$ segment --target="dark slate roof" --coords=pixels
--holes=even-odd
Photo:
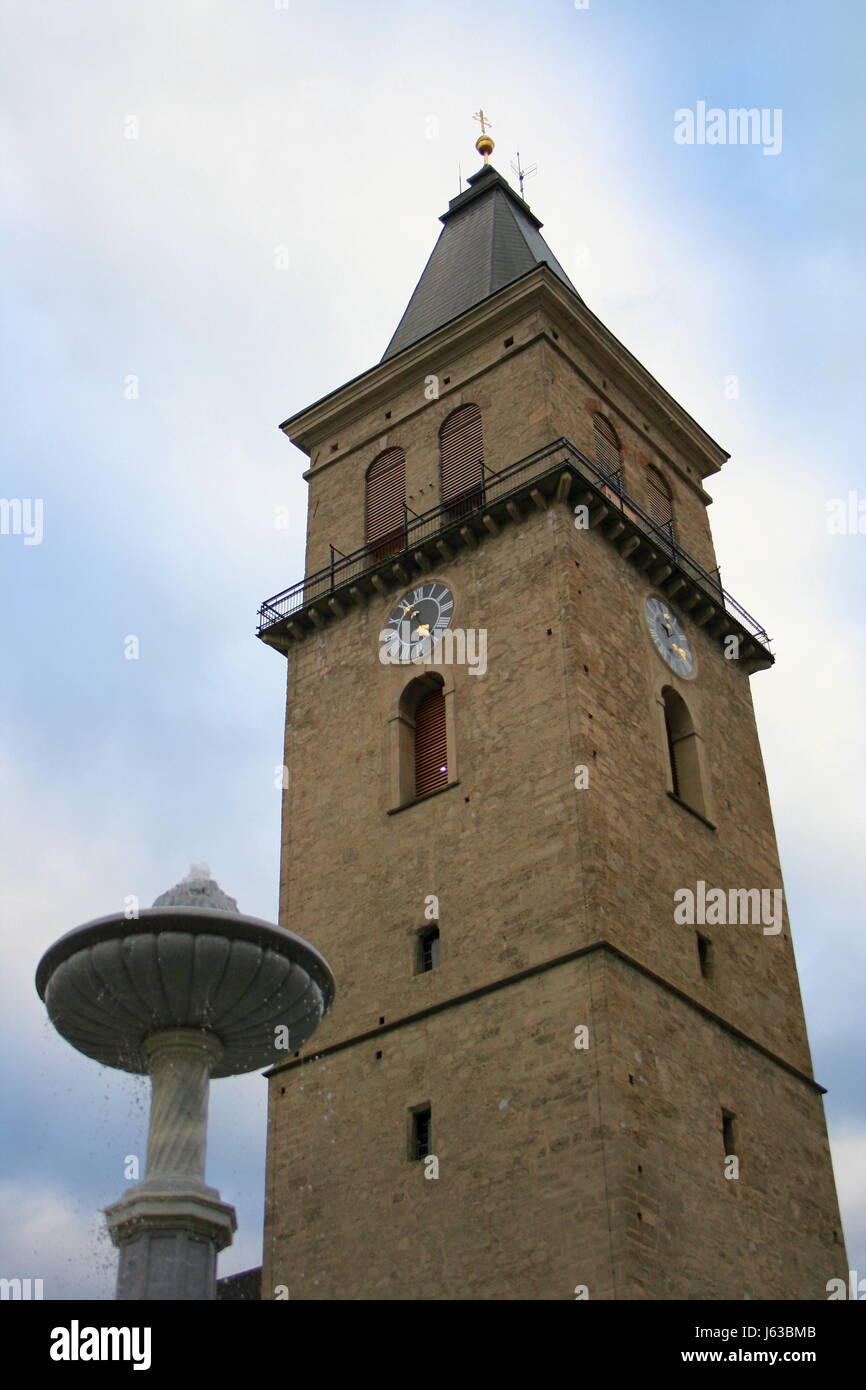
[[[390,358],[541,264],[545,263],[576,296],[577,291],[540,234],[541,223],[498,171],[488,164],[468,180],[469,188],[450,201],[448,210],[440,219],[444,227],[382,361]]]

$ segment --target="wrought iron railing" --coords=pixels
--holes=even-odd
[[[322,598],[376,570],[394,564],[402,556],[466,523],[470,517],[512,497],[532,482],[541,483],[567,470],[601,500],[611,504],[668,558],[672,565],[714,602],[719,604],[768,650],[770,640],[764,628],[722,587],[718,570],[709,572],[678,544],[672,521],[661,527],[640,504],[623,489],[621,472],[607,473],[567,439],[561,438],[497,472],[485,467],[471,498],[453,499],[418,515],[404,506],[404,527],[385,541],[380,539],[345,555],[331,545],[329,564],[264,602],[259,611],[259,635]]]

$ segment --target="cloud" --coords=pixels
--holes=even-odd
[[[0,1228],[4,1232],[0,1267],[4,1277],[42,1279],[44,1299],[113,1299],[116,1274],[116,1253],[98,1214],[88,1209],[78,1192],[69,1188],[20,1180],[0,1180]]]

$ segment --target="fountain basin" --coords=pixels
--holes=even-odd
[[[292,932],[256,918],[207,908],[172,906],[143,909],[134,920],[120,914],[96,919],[64,935],[41,957],[35,983],[54,1026],[76,1049],[105,1065],[141,1075],[151,1072],[145,1041],[151,1035],[170,1029],[200,1029],[218,1037],[223,1049],[210,1074],[216,1078],[252,1071],[284,1059],[308,1040],[333,1001],[334,980],[326,961],[310,944]]]

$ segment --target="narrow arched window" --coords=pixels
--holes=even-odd
[[[400,694],[397,706],[389,722],[390,815],[433,794],[458,784],[452,705],[453,691],[438,671],[428,671],[408,681]]]
[[[698,747],[698,739],[688,707],[682,697],[669,686],[662,691],[662,696],[672,792],[676,797],[701,815],[706,817],[706,807],[701,775]]]
[[[483,479],[484,471],[482,430],[480,409],[474,404],[465,404],[447,416],[440,429],[440,474],[442,503],[447,504],[451,517],[457,517],[475,509],[483,500]]]
[[[648,485],[648,509],[651,520],[664,533],[666,538],[672,542],[675,540],[673,521],[673,506],[671,489],[667,481],[658,469],[650,466],[647,470]]]
[[[621,471],[621,443],[610,421],[600,413],[596,413],[593,417],[595,460],[598,470],[608,477],[612,477]]]
[[[375,559],[380,560],[403,549],[406,541],[405,474],[405,454],[402,448],[392,447],[380,454],[369,467],[366,477],[366,543],[374,547]]]
[[[414,762],[415,766],[415,797],[421,798],[448,785],[448,763],[445,696],[440,684],[422,696],[415,712]]]

